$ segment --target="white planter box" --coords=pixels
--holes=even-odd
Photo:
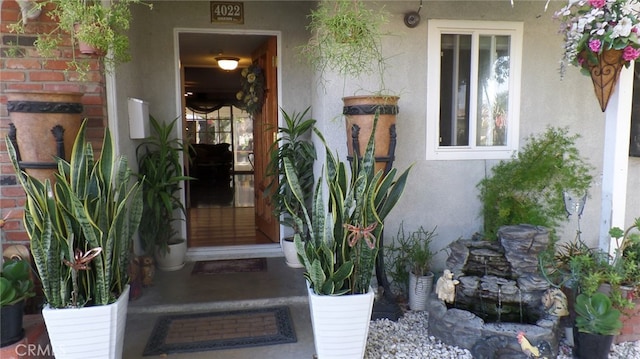
[[[367,294],[335,296],[323,296],[317,295],[309,288],[309,301],[316,352],[319,359],[336,359],[343,358],[348,359],[363,358],[365,352],[374,299],[374,294],[371,288]]]
[[[117,302],[109,305],[81,308],[55,309],[45,306],[42,312],[54,354],[56,358],[73,359],[86,359],[90,358],[103,359],[122,359],[123,344],[129,296],[129,286],[127,286]]]

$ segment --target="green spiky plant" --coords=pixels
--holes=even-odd
[[[314,128],[316,134],[324,144],[326,157],[323,173],[315,187],[311,213],[303,206],[303,218],[294,213],[290,204],[285,202],[290,213],[300,228],[305,225],[310,229],[308,239],[303,242],[301,233],[294,234],[294,241],[297,252],[305,268],[305,277],[316,294],[327,295],[363,294],[369,291],[374,265],[379,249],[379,239],[382,233],[383,221],[398,201],[404,189],[409,173],[408,168],[395,180],[397,169],[392,169],[385,176],[381,170],[375,174],[374,137],[370,137],[364,156],[360,159],[356,158],[352,161],[350,175],[344,162],[338,160],[326,143],[321,133]],[[304,198],[297,176],[290,161],[285,159],[285,177],[298,204],[303,204]],[[328,190],[328,210],[325,205],[323,190],[325,186]],[[376,114],[374,121],[374,133],[378,118]]]
[[[142,211],[142,193],[139,189],[139,183],[132,180],[132,173],[125,156],[117,156],[109,129],[106,128],[100,156],[95,159],[92,144],[86,141],[86,119],[82,124],[75,141],[69,162],[58,157],[54,185],[48,178],[43,182],[20,170],[15,149],[7,136],[6,140],[7,148],[19,182],[26,193],[24,219],[26,230],[30,239],[30,248],[48,305],[53,308],[61,308],[106,305],[114,302],[120,297],[129,281],[129,267],[134,235],[138,227]]]

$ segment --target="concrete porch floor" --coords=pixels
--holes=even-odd
[[[306,289],[301,269],[289,268],[282,257],[267,258],[267,272],[190,275],[195,262],[188,262],[183,269],[171,272],[156,271],[153,286],[144,289],[142,295],[129,303],[124,345],[123,358],[129,359],[146,358],[174,358],[179,359],[222,358],[229,359],[262,358],[297,359],[312,358],[315,352]],[[158,317],[163,315],[185,313],[215,312],[242,309],[271,307],[285,304],[289,307],[297,339],[296,343],[227,350],[215,350],[211,351],[143,357],[143,351]]]

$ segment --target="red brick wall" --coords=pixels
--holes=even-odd
[[[48,15],[46,8],[37,20],[28,20],[25,33],[18,36],[8,30],[8,25],[18,22],[21,16],[18,4],[12,0],[1,1],[0,34],[1,38],[0,53],[0,218],[9,217],[2,231],[2,247],[13,244],[28,244],[28,239],[22,223],[23,209],[25,199],[23,190],[17,183],[13,168],[9,161],[4,139],[6,135],[11,121],[6,106],[6,91],[17,90],[36,90],[74,92],[84,92],[82,100],[84,107],[83,116],[89,120],[87,133],[95,149],[99,149],[107,119],[106,108],[105,82],[100,61],[77,52],[76,57],[90,62],[91,69],[85,80],[80,80],[77,73],[67,70],[66,62],[72,59],[73,51],[69,37],[59,49],[57,59],[43,59],[32,46],[38,31],[55,28],[55,23]],[[10,43],[18,44],[19,54],[13,57],[6,53]]]
[[[633,299],[634,309],[624,310],[621,318],[623,325],[621,332],[618,336],[616,336],[614,341],[617,345],[617,343],[632,341],[636,341],[640,340],[640,299]]]

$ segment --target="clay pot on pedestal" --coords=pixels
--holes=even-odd
[[[376,171],[383,170],[386,174],[391,168],[393,163],[396,143],[396,132],[395,128],[396,120],[396,116],[399,112],[398,103],[399,97],[395,96],[380,96],[367,95],[363,96],[343,97],[343,114],[346,118],[346,123],[348,154],[350,161],[354,156],[354,148],[358,157],[363,156],[372,131],[374,118],[377,111],[379,112],[379,116],[375,136],[375,147]]]
[[[54,157],[60,157],[69,160],[74,142],[82,122],[83,106],[81,100],[83,93],[24,92],[7,92],[7,109],[11,119],[9,137],[17,151],[18,160],[21,168],[31,175],[41,180],[48,178],[53,180],[53,174],[57,168]]]

